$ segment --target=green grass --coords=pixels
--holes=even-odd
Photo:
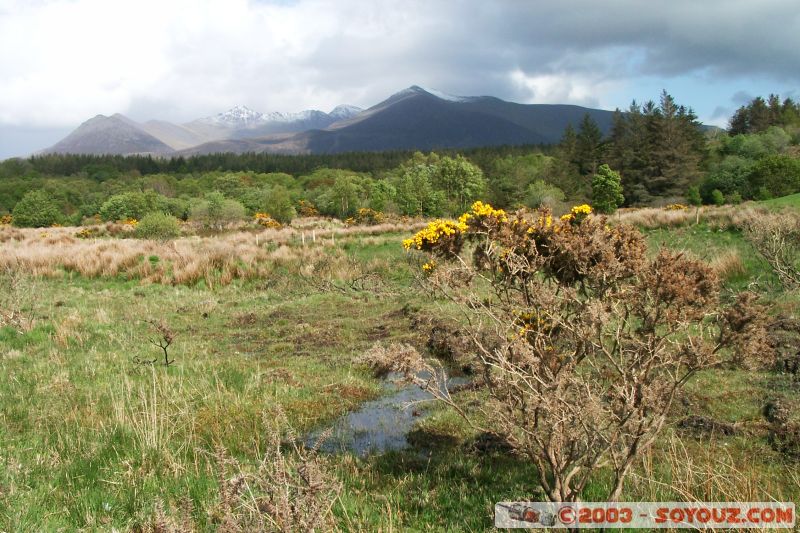
[[[798,209],[800,209],[800,193],[795,194],[772,199],[767,200],[759,202],[761,204],[771,208],[781,208],[788,207]]]
[[[101,531],[130,529],[150,518],[157,498],[172,504],[189,496],[195,509],[193,518],[203,530],[214,530],[209,515],[219,496],[212,453],[220,445],[243,464],[254,467],[264,450],[268,421],[263,416],[279,404],[299,433],[322,425],[380,393],[379,382],[352,361],[377,340],[424,343],[401,310],[410,304],[436,314],[448,307],[424,298],[412,285],[417,265],[399,247],[399,235],[346,238],[337,243],[348,259],[375,280],[366,289],[347,285],[347,268],[325,288],[311,286],[295,272],[279,271],[274,278],[233,283],[224,287],[146,285],[123,279],[88,279],[73,275],[57,279],[35,279],[21,307],[35,321],[27,332],[9,325],[0,330],[0,531]],[[331,459],[345,489],[334,511],[342,529],[356,525],[363,530],[444,531],[491,529],[493,502],[506,499],[542,498],[536,491],[536,474],[529,461],[499,452],[483,454],[470,445],[476,436],[454,413],[435,405],[411,437],[423,447],[365,458],[342,455]],[[685,414],[696,413],[744,426],[751,433],[704,442],[702,437],[689,436],[689,448],[717,449],[762,470],[763,493],[798,500],[800,488],[788,482],[782,459],[766,445],[759,412],[769,394],[791,394],[791,386],[770,375],[729,370],[704,372],[688,386]],[[728,280],[730,289],[739,289],[753,279],[770,282],[770,275],[738,233],[698,226],[648,232],[650,246],[666,246],[709,259],[728,249],[737,249],[747,269],[743,277]],[[170,367],[138,365],[134,361],[159,357],[147,319],[164,320],[177,334],[169,352],[176,362]],[[626,499],[653,498],[653,491],[634,482]],[[587,490],[587,498],[603,492],[609,481],[601,475]],[[658,453],[649,454],[656,471],[665,468]],[[784,296],[783,305],[794,306],[797,301]],[[654,496],[675,497],[664,489]]]
[[[739,255],[745,271],[724,280],[727,288],[734,290],[742,290],[755,282],[765,288],[775,288],[778,280],[767,263],[758,255],[752,246],[742,235],[740,231],[733,229],[718,229],[702,224],[672,228],[662,228],[643,231],[647,237],[649,249],[653,253],[662,247],[673,250],[686,252],[695,257],[711,262],[728,252],[732,251]]]

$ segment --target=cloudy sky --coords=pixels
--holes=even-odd
[[[569,0],[551,1],[521,0],[279,0],[0,0],[0,158],[23,155],[50,145],[93,115],[120,112],[138,121],[157,118],[180,122],[211,115],[240,103],[260,111],[297,111],[313,107],[327,111],[342,102],[367,107],[414,83],[459,95],[491,95],[522,103],[570,103],[603,108],[627,107],[632,99],[655,99],[664,87],[682,104],[693,107],[703,121],[723,126],[734,109],[754,96],[773,92],[800,97],[800,3],[796,0]]]

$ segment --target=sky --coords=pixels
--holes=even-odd
[[[569,103],[605,109],[626,108],[632,100],[656,100],[664,88],[680,103],[693,108],[703,122],[724,127],[733,111],[756,95],[800,96],[800,2],[796,0],[488,0],[278,0],[0,0],[0,158],[23,156],[53,144],[84,121],[96,115],[120,113],[139,121],[158,119],[182,122],[218,113],[240,103],[258,111],[330,110],[340,103],[368,107],[409,86],[420,85],[463,96],[490,95],[521,103]]]

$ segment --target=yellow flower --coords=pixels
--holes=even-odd
[[[569,213],[561,216],[560,219],[562,222],[566,222],[571,224],[575,224],[579,223],[589,215],[592,213],[592,208],[587,204],[581,204],[583,205],[574,206]]]
[[[477,201],[471,207],[474,216],[479,217],[492,217],[496,219],[500,222],[507,222],[508,220],[507,216],[504,210],[494,209],[490,204]]]
[[[587,204],[583,204],[578,206],[574,206],[571,210],[572,215],[588,215],[592,213],[592,207]]]
[[[443,220],[439,219],[429,223],[427,227],[417,233],[412,237],[403,241],[403,247],[407,250],[413,248],[420,250],[426,245],[432,245],[438,243],[442,238],[460,234],[466,230],[466,224],[456,222],[449,220]]]

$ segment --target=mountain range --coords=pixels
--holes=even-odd
[[[184,156],[224,152],[263,152],[288,154],[396,150],[428,150],[502,145],[551,144],[558,142],[569,123],[575,128],[587,112],[605,134],[610,130],[613,112],[570,105],[518,104],[490,96],[460,97],[412,85],[366,110],[354,106],[341,105],[328,112],[308,110],[297,113],[261,113],[240,105],[222,113],[182,124],[158,120],[139,123],[119,114],[109,116],[99,115],[85,122],[66,137],[41,153],[117,154],[121,155],[148,154],[156,156]]]

